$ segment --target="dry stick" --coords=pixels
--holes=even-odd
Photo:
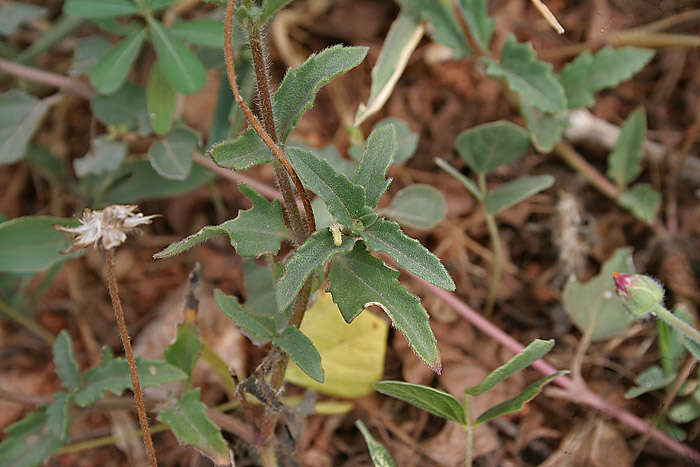
[[[149,458],[149,462],[152,467],[157,467],[156,456],[150,432],[144,403],[133,352],[125,321],[124,314],[118,293],[117,282],[115,276],[115,258],[114,249],[108,249],[106,252],[106,263],[109,292],[122,343],[124,347],[130,373],[136,403],[139,422],[144,436],[144,443]]]
[[[301,181],[286,157],[269,135],[262,127],[255,117],[243,98],[240,95],[236,79],[233,55],[232,38],[233,17],[236,0],[230,0],[227,5],[225,20],[225,60],[228,80],[236,101],[249,123],[260,137],[270,149],[285,169],[294,182],[295,186],[304,206],[306,216],[307,228],[309,235],[316,230],[315,221],[310,202],[305,192]]]

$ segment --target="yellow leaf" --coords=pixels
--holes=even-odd
[[[352,398],[361,397],[372,392],[374,383],[380,380],[383,374],[388,328],[388,323],[381,318],[365,310],[349,324],[344,321],[330,294],[322,293],[314,304],[306,313],[300,329],[313,343],[320,353],[325,374],[325,382],[321,384],[313,380],[304,373],[291,361],[286,374],[287,381],[305,387],[311,388],[323,394]]]

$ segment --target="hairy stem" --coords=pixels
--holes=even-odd
[[[671,326],[688,338],[694,341],[695,343],[700,344],[700,332],[694,327],[688,324],[676,316],[659,303],[652,310],[653,313],[657,315],[657,317],[665,322],[670,326]]]
[[[115,274],[115,258],[114,249],[108,249],[106,252],[106,264],[109,292],[122,343],[125,349],[125,353],[129,368],[136,403],[139,422],[144,436],[144,443],[148,456],[150,465],[153,467],[157,466],[156,456],[148,424],[148,420],[144,403],[134,356],[126,326],[124,314],[118,293],[118,289]]]
[[[485,317],[490,318],[493,312],[495,301],[499,293],[503,262],[503,254],[500,236],[495,218],[494,216],[486,212],[486,220],[493,250],[493,268],[485,312]],[[487,189],[485,177],[485,173],[479,173],[479,187],[482,193],[486,193]]]

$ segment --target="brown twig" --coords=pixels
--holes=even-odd
[[[62,89],[87,99],[89,99],[95,94],[93,89],[76,80],[55,73],[47,72],[11,61],[0,57],[0,71],[17,77],[26,79]]]
[[[156,457],[152,439],[149,429],[148,420],[144,403],[134,356],[126,326],[124,314],[118,293],[118,288],[115,273],[115,258],[114,249],[107,249],[105,254],[109,293],[112,303],[115,316],[118,326],[122,343],[124,347],[130,373],[140,426],[144,436],[144,443],[149,458],[149,462],[152,467],[157,467]]]

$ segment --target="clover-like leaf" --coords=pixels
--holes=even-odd
[[[147,17],[152,40],[158,57],[157,64],[173,88],[177,91],[186,94],[194,93],[203,87],[206,77],[206,71],[201,62],[193,52],[177,39],[158,21],[151,16]]]
[[[180,443],[193,446],[212,460],[217,465],[229,465],[231,458],[230,450],[218,427],[207,415],[207,406],[200,399],[200,388],[194,388],[184,393],[178,401],[172,406],[162,409],[158,413],[158,418],[171,429]]]
[[[351,182],[358,184],[364,188],[366,204],[371,207],[376,207],[379,198],[386,190],[390,182],[385,180],[387,170],[392,161],[397,145],[396,132],[393,125],[385,125],[373,130],[367,141],[364,152]]]
[[[592,55],[587,49],[578,55],[575,59],[561,70],[561,81],[566,93],[569,108],[589,107],[594,104],[594,94],[600,90],[617,86],[619,83],[628,79],[646,65],[654,55],[655,50],[631,47],[624,47],[616,49],[607,46]]]
[[[462,404],[453,396],[443,391],[422,385],[400,381],[382,381],[375,384],[375,389],[381,393],[404,401],[438,416],[458,423],[465,426],[467,422]]]
[[[530,143],[527,131],[517,125],[504,121],[496,121],[471,128],[460,133],[456,141],[456,147],[462,158],[474,172],[487,174],[501,166],[512,162],[523,156],[529,148]]]
[[[527,367],[548,353],[554,346],[554,339],[546,340],[535,339],[522,351],[516,355],[503,365],[493,371],[478,385],[465,389],[465,394],[476,396],[482,394],[515,373]]]
[[[621,131],[614,148],[608,158],[608,166],[607,175],[612,178],[620,189],[625,189],[628,184],[638,177],[642,170],[641,165],[642,151],[642,147],[645,137],[647,124],[645,110],[640,106],[628,116],[621,128]]]
[[[48,106],[45,101],[37,99],[17,89],[12,89],[0,95],[0,164],[7,164],[15,162],[24,157],[29,143],[40,122],[48,110]]]
[[[434,371],[439,372],[441,367],[439,353],[436,341],[428,321],[428,315],[417,297],[405,290],[398,280],[399,272],[384,265],[382,261],[374,257],[367,251],[363,242],[357,242],[351,253],[334,257],[329,278],[330,286],[329,290],[345,321],[350,323],[369,305],[379,306],[390,318],[395,327],[405,336],[410,346]]]
[[[75,358],[72,341],[68,332],[64,330],[59,333],[53,347],[54,361],[56,368],[56,372],[60,377],[65,388],[71,390],[75,389],[79,386],[80,380],[78,363]]]
[[[500,61],[496,61],[489,59],[484,59],[487,64],[487,74],[497,78],[504,78],[508,84],[509,88],[518,94],[522,104],[535,107],[543,111],[558,114],[565,112],[567,108],[566,96],[563,88],[553,71],[551,64],[537,60],[532,46],[528,43],[518,43],[514,36],[510,34],[505,42]]]
[[[146,37],[146,33],[145,29],[139,29],[122,40],[100,59],[89,73],[91,84],[103,94],[111,94],[118,90],[125,82],[130,70],[140,51]]]
[[[103,123],[107,125],[118,125],[127,124],[129,128],[135,127],[137,123],[148,120],[147,96],[144,88],[133,83],[127,82],[113,94],[107,95],[96,95],[90,102],[90,108],[95,117]]]
[[[192,166],[192,157],[199,144],[200,139],[198,133],[191,129],[186,127],[178,127],[169,132],[163,139],[153,142],[149,148],[149,161],[158,174],[165,178],[175,180],[184,180],[189,176]]]
[[[363,436],[370,452],[370,457],[375,467],[395,467],[395,463],[386,448],[372,436],[367,428],[362,421],[358,419],[355,424]]]
[[[494,189],[488,191],[484,201],[486,209],[489,214],[495,215],[529,197],[534,194],[546,189],[553,185],[555,179],[550,175],[543,175],[539,176],[533,176],[523,177],[503,184]]]
[[[447,210],[446,202],[440,191],[430,185],[420,184],[413,184],[399,191],[392,200],[389,206],[381,210],[382,214],[406,226],[419,229],[431,229],[441,221],[445,217]]]
[[[398,265],[421,278],[437,286],[447,290],[454,290],[456,286],[438,258],[416,240],[404,234],[397,223],[383,219],[379,219],[360,234],[367,244],[368,248],[373,251],[386,253],[395,260]]]

